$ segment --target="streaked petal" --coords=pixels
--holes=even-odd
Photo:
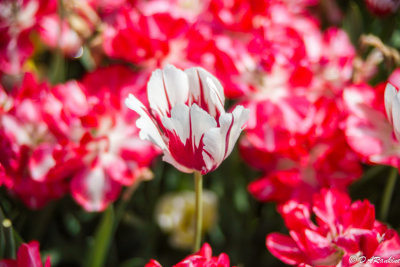
[[[85,210],[90,211],[102,211],[107,207],[109,203],[115,200],[118,196],[121,189],[121,185],[106,176],[103,169],[99,166],[95,166],[94,168],[88,169],[83,170],[74,177],[71,182],[71,193],[73,197]]]
[[[190,116],[192,140],[194,140],[194,145],[199,148],[200,141],[203,137],[204,133],[213,128],[217,126],[217,122],[215,120],[212,116],[195,104],[193,104],[190,108]]]
[[[400,142],[400,95],[398,94],[393,98],[392,105],[392,114],[393,126],[394,130],[397,140],[399,140]]]
[[[45,180],[47,175],[51,168],[52,168],[57,164],[52,155],[53,149],[52,145],[46,144],[42,144],[33,151],[29,161],[29,167],[32,179],[36,180],[37,181],[43,181]]]
[[[171,164],[172,165],[180,171],[183,172],[187,173],[191,173],[195,171],[194,170],[183,165],[176,161],[168,151],[165,151],[163,156],[162,159],[164,161]]]
[[[208,169],[218,166],[231,152],[242,130],[243,125],[247,120],[249,115],[249,111],[241,106],[237,106],[233,112],[234,113],[225,113],[220,115],[219,121],[220,127],[211,129],[205,133],[203,141],[204,143],[204,149],[203,156]]]
[[[231,153],[236,142],[239,137],[241,132],[243,129],[244,125],[249,118],[249,114],[250,112],[249,110],[244,108],[243,106],[239,105],[234,109],[232,113],[234,122],[231,129],[229,133],[229,137],[227,146],[228,146],[225,158]]]
[[[268,249],[274,256],[278,258],[282,261],[287,264],[293,265],[302,263],[307,262],[307,258],[292,238],[288,236],[282,234],[276,233],[272,233],[267,236],[266,241],[266,245]]]
[[[169,115],[170,110],[177,104],[182,104],[186,103],[188,98],[189,88],[188,78],[184,71],[180,70],[176,68],[172,65],[168,65],[162,70],[158,69],[152,73],[151,77],[147,85],[147,92],[150,105],[152,110],[156,111],[160,118],[164,116]]]
[[[163,117],[162,119],[162,123],[164,127],[172,132],[175,132],[179,137],[182,143],[185,143],[188,138],[190,137],[189,116],[189,107],[186,105],[182,104],[178,104],[172,108],[171,113],[171,117]]]
[[[39,249],[39,243],[36,241],[32,241],[29,243],[23,243],[18,250],[17,255],[17,266],[36,267],[41,267],[42,265]]]
[[[192,102],[196,102],[199,106],[209,113],[215,118],[218,114],[224,113],[224,103],[225,101],[223,88],[218,79],[208,72],[202,68],[199,67],[190,68],[184,71],[188,75],[190,87],[190,93],[192,97]]]
[[[163,150],[168,149],[160,133],[159,129],[146,108],[136,97],[131,94],[130,93],[128,97],[125,101],[125,105],[139,114],[140,118],[136,122],[136,126],[141,130],[139,135],[142,140],[146,140],[151,142],[159,147]]]
[[[387,83],[385,90],[384,96],[385,106],[386,113],[390,122],[392,123],[392,103],[394,98],[395,98],[397,91],[393,85],[389,83]]]

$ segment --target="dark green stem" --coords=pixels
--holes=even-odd
[[[14,238],[14,234],[12,226],[12,222],[8,219],[4,219],[2,222],[3,231],[5,239],[5,249],[4,254],[5,258],[11,259],[15,259],[16,255],[16,250]]]
[[[398,172],[397,168],[392,168],[386,184],[381,204],[380,213],[380,220],[382,221],[386,221],[388,214],[392,197],[394,192],[394,188],[396,183]]]

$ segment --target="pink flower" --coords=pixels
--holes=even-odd
[[[336,190],[323,189],[320,193],[314,196],[312,208],[316,223],[314,223],[309,208],[295,201],[291,201],[282,206],[280,211],[289,230],[289,236],[278,233],[268,234],[266,241],[267,247],[272,254],[289,265],[334,266],[340,263],[344,266],[350,266],[349,257],[353,255],[364,256],[368,259],[373,256],[381,256],[384,248],[392,248],[391,252],[386,250],[386,255],[399,257],[398,243],[398,234],[393,230],[389,230],[383,225],[375,220],[375,211],[373,205],[368,200],[352,202],[347,194]]]
[[[50,267],[51,265],[50,261],[50,257],[47,257],[47,258],[44,265],[43,266],[42,262],[39,249],[39,243],[36,241],[32,241],[28,243],[23,243],[19,248],[17,254],[17,259],[10,259],[0,260],[0,266],[3,267]]]
[[[135,96],[129,95],[125,102],[128,107],[137,112],[140,116],[136,123],[137,127],[141,129],[140,134],[141,138],[149,141],[161,148],[164,153],[163,160],[170,163],[181,171],[190,173],[196,171],[205,174],[217,168],[221,163],[231,152],[248,118],[248,111],[241,106],[237,106],[231,113],[226,113],[224,109],[224,99],[223,88],[216,78],[200,67],[191,68],[184,71],[178,69],[171,65],[167,65],[163,70],[154,71],[147,85],[147,90],[150,109],[146,108]]]
[[[213,266],[218,267],[230,267],[230,262],[229,257],[224,253],[222,253],[218,256],[212,256],[212,250],[209,244],[205,243],[198,252],[194,254],[187,257],[175,265],[173,267],[189,267],[187,266],[196,267],[209,267]],[[163,267],[160,263],[153,259],[144,266],[147,267]]]
[[[393,115],[397,117],[396,113],[392,114],[395,105],[393,105],[396,101],[396,90],[392,85],[388,84],[385,91],[385,84],[380,84],[374,88],[364,83],[350,86],[344,89],[343,98],[349,113],[346,122],[345,132],[347,141],[353,150],[357,152],[364,161],[371,164],[380,164],[391,165],[395,167],[399,166],[400,152],[398,148],[399,142],[396,138],[391,123]],[[385,103],[386,105],[386,113],[385,110]]]

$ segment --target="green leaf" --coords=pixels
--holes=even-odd
[[[103,214],[101,221],[96,231],[96,235],[85,264],[86,267],[100,267],[104,266],[107,254],[110,247],[110,243],[112,239],[114,224],[114,210],[111,204]]]
[[[55,84],[60,83],[65,81],[65,69],[66,71],[65,60],[64,55],[63,55],[61,50],[57,48],[57,50],[53,56],[50,68],[50,80],[51,84]]]
[[[346,30],[353,44],[357,44],[360,37],[363,32],[363,26],[362,15],[360,10],[357,4],[353,2],[351,2],[345,16],[343,20],[343,25],[344,30]]]

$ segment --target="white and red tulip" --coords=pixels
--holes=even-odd
[[[141,130],[139,135],[142,139],[150,141],[164,151],[163,160],[170,163],[183,172],[191,172],[198,171],[205,174],[217,168],[231,152],[248,118],[248,111],[241,106],[237,106],[230,114],[224,111],[224,95],[222,86],[215,77],[200,67],[190,68],[183,71],[178,69],[171,65],[167,65],[163,70],[159,69],[153,72],[147,86],[148,99],[150,108],[146,108],[135,96],[129,95],[125,102],[128,107],[137,112],[140,116],[136,123]]]

